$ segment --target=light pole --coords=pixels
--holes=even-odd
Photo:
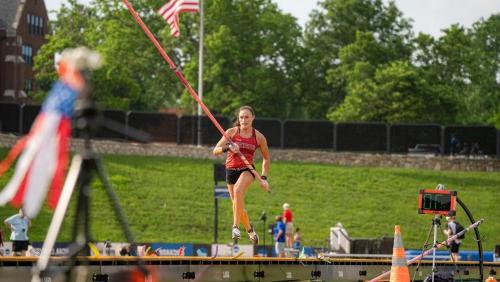
[[[267,257],[266,240],[266,224],[267,216],[265,211],[263,211],[260,217],[260,219],[263,223],[263,242],[264,252],[264,256]]]

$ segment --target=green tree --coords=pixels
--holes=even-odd
[[[453,25],[449,28],[444,30],[445,34],[436,41],[433,47],[434,51],[433,57],[432,67],[426,75],[426,78],[431,81],[434,87],[440,87],[446,89],[448,94],[452,97],[459,110],[456,116],[453,120],[456,122],[462,120],[469,114],[467,108],[467,98],[471,75],[470,66],[473,61],[471,49],[471,42],[470,37],[467,32],[463,27],[457,25]]]
[[[441,95],[436,95],[437,91],[433,89],[421,75],[419,69],[412,66],[409,61],[394,61],[389,64],[376,69],[373,78],[362,78],[370,66],[365,63],[358,63],[353,71],[355,76],[360,76],[349,84],[346,98],[339,108],[329,114],[330,119],[338,121],[381,121],[390,123],[405,122],[446,122],[450,111],[454,110],[453,101]]]
[[[43,99],[50,88],[53,82],[58,78],[54,66],[54,54],[61,51],[66,48],[82,45],[86,45],[86,39],[79,33],[86,31],[90,25],[91,19],[95,17],[95,9],[84,5],[79,4],[74,0],[69,0],[68,6],[63,4],[57,15],[57,19],[51,23],[52,32],[48,36],[48,43],[42,46],[34,59],[34,67],[36,71],[36,81],[41,90],[40,92],[35,94],[38,100]]]
[[[330,69],[327,74],[327,81],[333,81],[340,77],[346,85],[346,97],[339,107],[330,111],[329,118],[335,120],[353,120],[399,122],[436,122],[446,124],[457,123],[462,124],[495,123],[500,97],[498,89],[499,55],[497,29],[500,25],[497,16],[493,16],[486,20],[477,22],[472,29],[466,29],[458,25],[453,25],[444,30],[444,35],[436,39],[428,35],[420,34],[413,40],[413,49],[409,44],[395,52],[398,47],[379,40],[376,35],[368,32],[358,32],[354,42],[339,50],[340,63],[336,69]]]
[[[338,69],[345,63],[340,57],[341,49],[355,42],[359,32],[372,34],[380,44],[380,46],[391,46],[393,54],[401,54],[395,57],[405,57],[411,53],[411,48],[408,48],[412,37],[410,22],[405,18],[392,1],[386,5],[380,0],[325,0],[319,2],[321,9],[313,11],[310,20],[307,24],[304,36],[304,44],[307,51],[304,62],[303,92],[307,95],[306,102],[309,106],[308,113],[310,117],[319,118],[324,118],[328,111],[333,111],[344,99],[348,82],[343,71]],[[390,58],[380,58],[387,62]]]
[[[498,29],[500,25],[500,15],[493,15],[487,20],[481,20],[475,23],[470,30],[455,24],[444,30],[444,35],[438,39],[434,39],[426,35],[419,35],[416,40],[415,64],[419,66],[422,72],[422,76],[427,80],[433,89],[440,89],[439,95],[448,97],[453,100],[456,112],[449,122],[463,124],[481,124],[492,123],[491,119],[499,112],[500,92],[498,75],[500,71],[500,46]]]
[[[205,20],[204,61],[204,101],[208,107],[219,113],[232,116],[235,110],[245,104],[252,105],[259,116],[276,117],[284,118],[297,116],[301,106],[299,102],[299,82],[296,78],[299,72],[300,60],[300,28],[294,18],[281,12],[276,5],[269,0],[214,0],[205,2],[206,16]],[[198,57],[193,57],[187,64],[185,70],[190,81],[196,81],[198,68]],[[186,95],[184,100],[184,105],[188,105],[193,100]]]
[[[300,28],[293,17],[284,14],[269,0],[215,0],[205,2],[205,89],[204,101],[214,112],[228,115],[243,104],[253,105],[260,116],[285,117],[295,116],[300,110],[300,84],[298,80],[300,56]],[[59,11],[57,19],[53,24],[54,31],[36,59],[38,72],[38,81],[46,92],[55,77],[52,58],[55,51],[79,45],[86,45],[99,51],[105,59],[104,67],[93,74],[94,94],[97,100],[110,108],[152,110],[169,106],[182,106],[189,111],[195,109],[195,103],[146,37],[120,1],[97,0],[84,7],[73,0]],[[175,62],[180,67],[193,87],[197,89],[199,15],[192,13],[181,14],[181,36],[173,39],[167,24],[155,12],[164,1],[144,1],[131,1],[135,8]]]
[[[51,84],[57,78],[53,65],[53,57],[55,52],[59,52],[66,48],[84,45],[97,50],[103,57],[104,63],[101,69],[93,73],[92,79],[94,96],[104,107],[118,109],[155,110],[161,108],[175,105],[181,93],[181,86],[166,64],[162,61],[153,45],[149,41],[119,0],[108,1],[102,0],[96,0],[89,5],[82,5],[73,0],[69,0],[68,6],[64,5],[58,13],[57,18],[52,24],[53,31],[48,37],[49,42],[42,47],[35,59],[35,66],[37,70],[37,81],[41,87],[42,92],[37,95],[37,99],[43,99]],[[138,12],[144,15],[143,20],[148,24],[152,31],[156,30],[161,31],[165,28],[165,22],[153,12],[152,8],[161,6],[160,1],[143,1],[139,3],[133,3]],[[156,36],[161,40],[172,40],[164,32]],[[174,52],[174,58],[178,59],[176,55]]]
[[[469,109],[473,116],[469,121],[482,123],[489,122],[495,124],[500,128],[500,98],[500,13],[496,13],[485,20],[480,20],[474,24],[471,30],[473,54],[474,61],[470,67],[471,71],[471,83],[473,87],[470,92],[470,97],[468,101]]]
[[[411,81],[417,77],[413,68],[409,62],[412,46],[408,44],[402,47],[394,46],[393,42],[382,42],[371,32],[364,32],[358,31],[354,42],[342,48],[339,53],[340,63],[336,69],[329,70],[327,80],[332,81],[341,77],[346,83],[346,96],[339,107],[332,109],[328,115],[331,120],[352,121],[387,121],[391,122],[402,121],[408,121],[417,116],[421,107],[415,103],[416,97],[412,97],[413,93],[421,91],[423,81]],[[396,112],[403,109],[408,112],[400,113]],[[425,101],[419,101],[419,105]]]

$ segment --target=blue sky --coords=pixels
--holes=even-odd
[[[500,0],[395,0],[396,5],[403,13],[405,17],[413,19],[414,32],[422,32],[436,36],[441,36],[441,29],[448,27],[452,24],[457,23],[466,27],[470,27],[473,23],[482,17],[486,18],[495,13],[500,13]],[[278,4],[279,8],[297,18],[300,25],[304,26],[308,19],[310,12],[314,9],[319,9],[318,4],[319,0],[271,0]],[[65,0],[46,0],[46,5],[49,10],[58,8]],[[90,0],[79,0],[79,2],[88,3]],[[389,0],[383,0],[387,3]]]

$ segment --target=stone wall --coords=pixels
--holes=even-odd
[[[289,149],[285,150],[272,148],[271,153],[272,161],[291,161],[309,163],[323,163],[347,166],[399,167],[412,168],[420,168],[436,170],[486,171],[489,172],[496,172],[500,171],[500,160],[492,158],[461,158],[439,157],[424,155],[388,154],[355,153],[309,150],[293,150]],[[179,145],[168,143],[159,143],[141,144],[130,142],[105,141],[93,141],[93,146],[96,152],[104,154],[136,155],[151,156],[164,156],[223,160],[223,156],[215,157],[211,154],[212,147],[201,147],[185,145]],[[18,137],[13,135],[4,134],[0,134],[0,147],[9,148],[17,141]],[[72,139],[71,151],[76,151],[83,146],[83,140],[79,139]]]

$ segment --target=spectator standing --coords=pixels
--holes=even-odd
[[[448,237],[448,238],[460,232],[464,229],[456,220],[456,216],[445,217],[448,221],[447,226],[444,232]],[[461,240],[459,240],[465,238],[461,236],[452,241],[450,245],[451,260],[455,261],[455,262],[459,260],[459,250],[461,242]]]
[[[458,153],[459,149],[459,141],[455,134],[451,134],[450,143],[450,155],[453,156],[454,156]]]
[[[293,216],[292,212],[288,203],[284,203],[283,206],[283,220],[286,225],[286,232],[285,236],[286,240],[286,247],[288,248],[292,248],[293,246],[293,229],[294,231],[293,224]]]
[[[299,228],[296,228],[293,238],[294,241],[293,246],[294,249],[300,249],[302,246],[302,240],[300,230]]]
[[[20,255],[25,257],[29,242],[28,234],[28,230],[31,225],[31,221],[24,213],[23,208],[19,209],[19,213],[12,216],[8,218],[4,221],[5,225],[11,229],[11,234],[10,239],[13,243],[13,255],[16,256]]]
[[[275,250],[275,252],[279,258],[285,257],[285,240],[286,226],[285,224],[282,216],[277,216],[276,219],[276,224],[274,230]]]

